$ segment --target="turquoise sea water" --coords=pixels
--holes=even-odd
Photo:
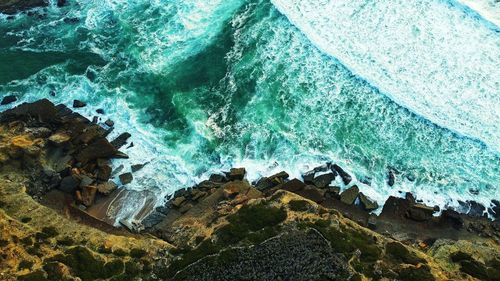
[[[451,1],[394,1],[240,0],[187,1],[165,0],[146,1],[102,0],[98,1],[69,1],[70,5],[59,9],[53,5],[30,16],[21,13],[12,20],[0,15],[0,95],[15,93],[22,102],[43,98],[68,104],[78,98],[90,104],[79,112],[91,117],[100,108],[116,123],[114,134],[129,130],[135,146],[126,150],[132,159],[115,162],[115,166],[151,162],[135,176],[135,181],[127,188],[153,190],[159,197],[205,178],[208,174],[237,166],[246,166],[251,180],[285,169],[295,176],[327,161],[337,162],[348,169],[357,179],[371,182],[371,186],[362,185],[361,190],[380,201],[401,191],[412,191],[429,203],[456,205],[458,200],[474,199],[488,205],[491,198],[500,198],[500,158],[500,29],[491,21],[470,9]],[[387,170],[391,167],[398,170],[396,185],[390,188],[386,183]],[[480,190],[476,196],[470,191]]]

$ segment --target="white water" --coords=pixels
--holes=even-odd
[[[431,0],[419,1],[395,0],[370,1],[364,0],[272,0],[273,4],[319,48],[328,54],[340,60],[344,65],[379,89],[397,103],[438,125],[483,142],[495,151],[500,150],[500,96],[498,92],[500,85],[500,36],[489,23],[468,13],[464,9],[444,1]]]

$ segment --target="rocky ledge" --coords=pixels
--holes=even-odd
[[[143,215],[130,223],[123,223],[126,228],[115,228],[91,211],[118,202],[123,190],[109,178],[115,173],[124,185],[134,179],[131,173],[120,174],[112,171],[110,161],[114,158],[127,158],[119,149],[127,143],[130,134],[124,133],[112,141],[106,139],[113,126],[112,121],[100,123],[97,117],[92,122],[63,105],[55,105],[46,99],[34,103],[21,105],[0,114],[0,279],[5,280],[406,280],[500,280],[499,222],[484,217],[487,209],[474,202],[466,202],[468,212],[446,209],[436,216],[437,208],[424,205],[409,193],[403,198],[390,197],[385,203],[379,216],[370,213],[379,205],[363,193],[363,185],[355,183],[349,174],[339,165],[328,163],[303,175],[302,179],[290,179],[286,171],[250,183],[246,180],[244,168],[235,168],[225,173],[216,174],[195,186],[179,190],[161,206],[145,208]],[[498,214],[498,202],[492,202],[489,212],[493,218]],[[337,176],[345,188],[332,185]],[[74,101],[73,108],[86,106],[84,102]],[[143,165],[133,165],[132,171],[140,169]],[[387,178],[394,184],[395,176]]]

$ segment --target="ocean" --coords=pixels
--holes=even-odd
[[[352,174],[363,192],[382,203],[389,195],[402,196],[401,192],[410,191],[428,204],[457,206],[459,200],[475,200],[488,206],[491,199],[500,198],[500,33],[497,12],[500,4],[485,1],[325,0],[149,0],[101,0],[97,1],[68,1],[69,5],[59,8],[53,3],[48,7],[10,17],[0,14],[0,95],[15,94],[20,99],[16,104],[0,107],[4,110],[21,102],[47,98],[54,102],[71,105],[74,99],[85,101],[89,106],[76,110],[91,119],[100,107],[106,112],[101,121],[111,119],[116,123],[111,138],[125,131],[132,133],[133,146],[124,150],[131,158],[127,160],[116,160],[113,165],[127,172],[132,164],[148,163],[125,188],[154,191],[160,198],[207,178],[211,174],[237,166],[246,167],[250,181],[285,169],[294,177],[326,162],[338,163]],[[397,171],[395,186],[387,185],[388,170]],[[339,178],[335,183],[344,188]]]

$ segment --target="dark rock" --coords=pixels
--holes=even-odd
[[[106,112],[102,109],[98,109],[95,111],[99,114],[103,114]]]
[[[467,214],[470,216],[477,217],[482,217],[484,213],[485,209],[486,210],[484,206],[479,203],[475,201],[467,201],[468,205],[469,203],[470,208]]]
[[[97,124],[99,120],[99,117],[95,116],[94,116],[92,120],[92,123]]]
[[[387,178],[387,182],[389,186],[393,186],[395,183],[395,176],[393,170],[389,170]]]
[[[433,214],[435,211],[433,207],[428,206],[421,204],[415,204],[408,209],[407,213],[407,217],[413,220],[418,221],[425,221],[430,220],[433,216]]]
[[[237,180],[243,180],[244,176],[245,176],[246,172],[245,168],[231,168],[229,173],[227,173],[227,175],[228,179],[232,181]]]
[[[194,194],[193,195],[191,199],[194,201],[197,201],[202,198],[206,196],[207,194],[207,192],[199,191]]]
[[[390,196],[386,201],[383,207],[382,211],[380,215],[381,217],[397,219],[395,218],[403,218],[407,212],[409,208],[414,204],[407,199]]]
[[[332,165],[332,169],[338,173],[342,179],[345,185],[347,185],[352,181],[352,177],[339,166],[337,164],[333,164],[335,165]]]
[[[463,227],[464,223],[464,222],[459,213],[454,210],[446,209],[441,213],[441,217],[440,218],[441,222],[451,224],[451,226],[455,228],[455,229],[459,229]]]
[[[473,195],[479,195],[479,190],[477,189],[469,189],[469,192]]]
[[[105,125],[107,125],[109,127],[113,127],[114,126],[114,122],[110,119],[108,119],[105,121]]]
[[[412,253],[402,244],[398,242],[390,242],[386,244],[386,253],[392,257],[394,259],[403,263],[409,264],[416,265],[420,263],[425,263],[425,260],[422,259],[418,257],[413,253]]]
[[[414,197],[412,193],[408,192],[406,192],[405,195],[405,199],[409,201],[412,205],[413,204],[416,202],[416,198]]]
[[[355,185],[340,193],[341,202],[342,202],[348,205],[352,205],[355,201],[358,196],[359,192],[359,188]]]
[[[59,188],[60,190],[66,193],[73,194],[80,183],[78,180],[71,176],[67,176],[62,179]]]
[[[173,206],[177,208],[179,208],[186,200],[187,199],[183,196],[179,196],[172,200],[172,206]]]
[[[102,181],[108,181],[111,176],[112,170],[111,166],[107,165],[101,165],[103,166],[99,166],[97,176],[98,179]]]
[[[183,214],[190,210],[193,206],[191,203],[186,203],[188,204],[184,204],[179,208],[179,212],[182,214]]]
[[[127,140],[131,137],[131,134],[127,132],[120,134],[117,138],[110,142],[116,149],[122,148],[121,147],[126,144]]]
[[[373,200],[361,192],[359,194],[360,201],[363,207],[366,211],[371,211],[376,209],[379,207],[377,202]]]
[[[151,228],[156,225],[163,221],[166,217],[165,215],[159,212],[154,211],[146,217],[141,223],[144,227],[146,229]]]
[[[12,95],[8,95],[8,96],[3,97],[2,102],[1,100],[0,105],[6,105],[14,102],[17,101],[17,97]]]
[[[224,175],[220,174],[212,174],[211,176],[210,174],[209,180],[210,182],[223,183],[227,182],[227,178]]]
[[[116,151],[115,147],[108,142],[105,138],[99,138],[81,151],[76,157],[78,161],[85,164],[89,161],[94,160],[100,158],[109,158],[116,155]]]
[[[373,229],[371,230],[375,230],[377,227],[377,216],[376,216],[372,214],[371,214],[368,219],[367,224],[368,228]]]
[[[314,185],[320,188],[324,188],[328,186],[334,179],[335,181],[336,174],[334,173],[328,173],[315,177],[312,181]]]
[[[131,171],[134,173],[142,169],[143,168],[145,168],[143,167],[149,163],[145,163],[143,164],[136,164],[131,166]]]
[[[317,187],[311,185],[307,185],[309,186],[306,186],[301,190],[296,193],[308,199],[317,203],[320,203],[324,201],[324,192],[317,188]]]
[[[48,5],[48,1],[46,0],[13,0],[9,1],[0,1],[0,13],[9,14],[14,14],[20,11],[23,11],[37,7],[43,7]]]
[[[340,199],[340,187],[336,186],[330,186],[325,189],[325,198],[333,198]]]
[[[82,101],[78,100],[75,99],[73,102],[73,108],[81,108],[86,106],[86,103]]]
[[[280,188],[284,190],[292,192],[296,192],[301,190],[307,185],[297,179],[293,179],[281,185]]]
[[[499,220],[500,218],[500,202],[497,200],[492,200],[491,202],[491,206],[488,210],[489,213],[494,219]]]
[[[5,122],[12,121],[25,120],[28,118],[32,118],[39,121],[44,122],[51,122],[56,118],[57,114],[57,110],[53,103],[46,99],[44,99],[31,103],[24,103],[12,109],[4,111],[0,115],[0,120]]]
[[[304,183],[311,184],[313,184],[313,180],[315,176],[315,172],[316,173],[313,169],[313,171],[306,172],[306,173],[302,175],[302,177],[304,181]]]
[[[255,185],[255,187],[259,190],[266,190],[281,184],[285,182],[286,178],[287,180],[289,176],[289,174],[283,171],[268,177],[264,177],[260,179],[259,180]]]
[[[112,157],[112,158],[121,159],[127,159],[130,157],[127,154],[120,151],[117,151]]]
[[[89,186],[95,181],[93,179],[85,175],[82,175],[80,181],[80,185],[78,186],[82,187]]]
[[[119,175],[120,182],[124,185],[128,184],[128,183],[132,182],[133,178],[133,177],[132,173],[126,173]]]
[[[57,0],[57,7],[62,7],[66,5],[67,5],[67,0]]]

